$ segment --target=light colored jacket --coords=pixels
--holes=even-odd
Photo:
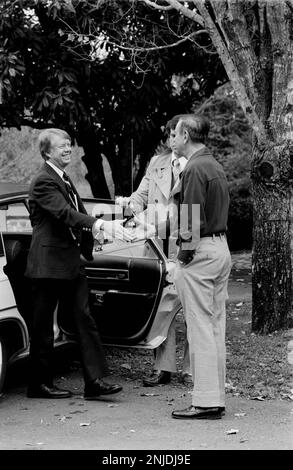
[[[162,227],[166,227],[165,221],[170,218],[169,258],[175,258],[177,251],[176,241],[178,236],[178,228],[177,207],[176,194],[179,195],[180,191],[180,181],[172,189],[172,168],[171,163],[172,157],[172,153],[157,155],[152,158],[145,175],[142,180],[137,190],[130,196],[130,200],[133,205],[135,212],[139,213],[145,211],[146,217],[146,221],[152,225],[161,226],[160,232],[160,238],[165,238],[166,230]]]

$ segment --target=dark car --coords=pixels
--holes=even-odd
[[[128,243],[116,240],[105,240],[103,244],[96,242],[93,251],[94,260],[90,262],[84,260],[90,289],[90,307],[104,344],[127,347],[139,347],[151,349],[158,347],[166,338],[168,330],[176,312],[171,315],[161,312],[159,307],[162,297],[168,294],[169,289],[174,289],[172,274],[175,264],[167,260],[155,238],[135,243]],[[32,318],[30,280],[24,276],[32,229],[29,218],[28,198],[27,187],[12,183],[0,183],[0,392],[4,383],[7,366],[27,357],[29,349],[30,327]],[[75,334],[69,305],[59,305],[55,313],[54,329],[55,335],[55,347],[60,347],[75,342]],[[89,214],[109,220],[123,217],[120,207],[112,200],[82,199]]]

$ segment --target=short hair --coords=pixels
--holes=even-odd
[[[179,128],[181,134],[185,128],[186,132],[187,131],[192,142],[198,142],[203,143],[205,142],[209,132],[210,126],[209,120],[205,116],[199,115],[187,114],[189,115],[184,115],[180,118],[179,122],[180,122]]]
[[[52,144],[52,136],[55,135],[62,137],[71,141],[71,138],[67,132],[61,129],[55,128],[51,128],[41,131],[38,138],[39,149],[42,157],[46,160],[49,158],[48,153],[50,152]]]
[[[178,122],[179,122],[180,118],[184,116],[184,114],[178,114],[171,118],[167,123],[165,127],[165,133],[169,136],[171,132],[171,130],[173,130],[175,129]]]

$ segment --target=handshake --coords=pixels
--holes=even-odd
[[[125,225],[129,219],[129,218],[120,219],[120,220],[107,221],[99,219],[95,222],[92,228],[93,237],[97,240],[106,239],[110,240],[115,239],[122,240],[126,242],[138,242],[138,241],[154,237],[156,233],[155,226],[148,223],[142,218],[136,216],[132,210],[131,221],[131,226],[127,227]],[[127,198],[120,197],[116,199],[116,203],[123,207],[128,206],[131,211],[131,206]]]

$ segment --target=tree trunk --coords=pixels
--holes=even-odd
[[[95,198],[99,198],[110,199],[110,194],[105,177],[103,165],[103,161],[101,152],[99,151],[100,147],[97,137],[93,131],[89,130],[84,132],[78,137],[78,142],[83,148],[85,153],[82,159],[85,164],[87,168],[88,172],[85,176],[91,187],[92,193]]]
[[[252,314],[252,331],[263,333],[269,333],[278,329],[291,327],[293,323],[292,266],[292,246],[293,238],[291,213],[293,208],[292,201],[292,179],[291,160],[292,150],[289,142],[279,146],[268,144],[266,148],[262,149],[255,145],[253,154],[252,173],[252,186],[254,205],[253,215],[254,221],[253,235],[252,268],[253,281],[252,288],[253,309]]]
[[[122,175],[121,175],[119,159],[117,155],[116,143],[112,142],[107,142],[109,143],[104,143],[103,148],[103,152],[107,159],[111,168],[112,176],[115,188],[115,196],[119,195],[123,195],[122,190]]]
[[[253,231],[252,276],[253,305],[252,310],[252,331],[266,333],[291,326],[293,322],[292,312],[293,302],[292,275],[292,243],[293,239],[291,217],[292,207],[292,178],[293,148],[292,143],[293,121],[292,115],[293,101],[293,79],[292,2],[277,0],[249,2],[242,0],[211,0],[209,10],[201,0],[194,0],[212,40],[222,61],[237,97],[254,132],[254,144],[252,168],[252,188],[254,204],[254,227]]]

